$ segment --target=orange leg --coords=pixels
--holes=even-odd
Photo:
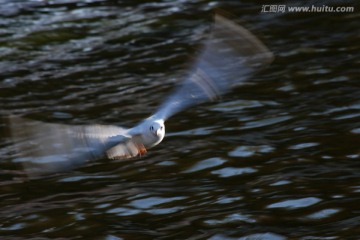
[[[142,156],[146,154],[147,152],[147,151],[144,145],[142,144],[138,144],[137,146],[139,153],[140,156]]]

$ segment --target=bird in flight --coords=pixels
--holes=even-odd
[[[273,55],[261,41],[245,28],[221,14],[216,13],[211,31],[204,43],[188,74],[176,89],[162,104],[155,113],[132,128],[128,129],[113,125],[71,125],[51,123],[46,123],[15,116],[8,117],[9,132],[13,140],[15,152],[15,161],[23,163],[25,171],[30,175],[34,176],[66,170],[81,165],[87,161],[105,157],[111,159],[126,159],[145,154],[149,148],[154,147],[162,141],[165,135],[165,121],[174,114],[193,106],[208,101],[214,101],[227,92],[234,86],[246,80],[273,60]]]

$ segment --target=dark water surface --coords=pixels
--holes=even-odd
[[[0,138],[0,239],[241,239],[360,239],[360,126],[359,1],[337,1],[337,6],[355,6],[354,13],[261,13],[262,4],[251,1],[104,1],[99,0],[81,1],[66,0],[56,1],[2,1],[0,5],[0,108],[2,114],[22,114],[38,120],[77,124],[104,123],[129,127],[151,114],[185,73],[210,26],[212,9],[220,7],[234,14],[274,52],[276,59],[271,66],[250,80],[247,85],[237,88],[219,102],[202,105],[177,115],[167,122],[167,135],[164,141],[145,156],[131,161],[111,161],[104,159],[69,172],[50,175],[40,179],[25,180],[20,164],[13,161],[10,141],[3,133]],[[307,4],[327,5],[326,1],[311,1]]]

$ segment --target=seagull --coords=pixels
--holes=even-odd
[[[8,116],[9,131],[15,147],[15,161],[23,163],[24,168],[28,175],[35,176],[67,170],[81,165],[91,160],[102,158],[115,159],[127,159],[145,155],[148,150],[161,142],[165,135],[165,121],[175,114],[196,105],[209,101],[214,101],[234,87],[248,79],[255,73],[272,62],[273,58],[272,52],[256,37],[251,32],[221,13],[214,13],[214,21],[210,33],[199,52],[188,74],[175,90],[160,106],[157,111],[134,127],[128,129],[113,125],[71,125],[52,123],[46,123],[17,116]]]

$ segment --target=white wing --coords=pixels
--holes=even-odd
[[[155,118],[165,120],[176,113],[194,105],[207,101],[215,100],[221,95],[227,92],[231,87],[244,81],[261,68],[270,63],[273,59],[273,54],[251,33],[246,29],[221,15],[215,14],[215,21],[210,38],[206,42],[196,61],[193,69],[190,75],[164,103],[155,115]]]
[[[10,116],[7,120],[8,121],[9,133],[14,145],[14,153],[15,161],[22,162],[28,174],[32,176],[49,173],[67,170],[83,164],[88,161],[97,159],[106,156],[110,158],[124,158],[136,156],[139,150],[134,140],[134,136],[130,136],[127,129],[110,125],[74,125],[70,125],[47,123],[14,116]]]

